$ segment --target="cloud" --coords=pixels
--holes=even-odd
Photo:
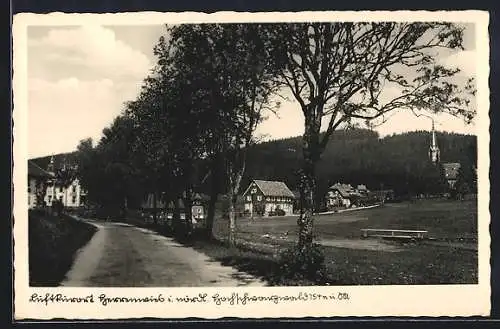
[[[29,131],[28,148],[30,157],[74,150],[81,139],[91,137],[98,140],[102,131],[122,110],[124,101],[133,100],[137,95],[141,84],[152,64],[149,58],[142,52],[133,48],[124,41],[117,38],[113,30],[97,25],[87,25],[78,27],[55,27],[40,33],[36,30],[29,30],[28,57],[28,125]]]
[[[476,76],[476,51],[466,50],[468,51],[460,51],[446,57],[439,63],[446,67],[451,68],[458,68],[461,70],[460,75],[466,76],[468,77],[472,77]]]
[[[46,78],[51,76],[49,71],[62,66],[67,71],[84,70],[94,78],[103,76],[112,79],[145,77],[152,65],[148,57],[140,51],[134,49],[124,42],[116,38],[115,33],[111,29],[96,25],[86,25],[76,28],[53,28],[44,36],[40,38],[31,38],[28,43],[30,62],[33,69],[29,72]]]

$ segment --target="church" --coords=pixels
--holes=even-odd
[[[441,163],[440,154],[440,150],[437,144],[437,140],[435,130],[434,119],[432,122],[432,132],[431,143],[429,149],[429,156],[431,161],[436,165],[441,165],[443,168],[445,177],[448,183],[449,188],[453,189],[458,179],[459,173],[461,167],[461,163]]]

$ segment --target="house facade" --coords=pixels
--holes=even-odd
[[[461,165],[460,163],[442,163],[442,165],[444,172],[445,177],[448,183],[449,188],[452,189],[454,188],[459,176]]]
[[[243,194],[244,204],[244,209],[245,213],[254,216],[267,216],[278,210],[282,210],[286,216],[293,214],[293,208],[295,199],[295,195],[293,193],[284,182],[276,181],[253,180]]]
[[[344,208],[348,208],[354,206],[364,206],[375,203],[377,199],[376,194],[372,192],[363,184],[359,185],[355,188],[350,184],[336,183],[329,188],[326,194],[325,200],[327,210],[330,210],[341,207]]]
[[[44,170],[34,163],[28,160],[28,208],[32,209],[42,204],[38,204],[39,195],[44,193],[43,190],[47,182],[54,177],[48,172]]]
[[[200,194],[196,193],[193,197],[192,208],[192,214],[194,218],[196,221],[200,221],[204,220],[206,215],[205,212],[205,200],[208,198]]]
[[[45,194],[43,198],[45,205],[51,207],[56,199],[61,201],[64,207],[73,208],[77,208],[82,206],[86,203],[87,194],[85,190],[83,189],[77,176],[78,166],[75,159],[71,159],[70,154],[59,154],[54,156],[31,159],[31,162],[41,168],[46,168],[44,171],[48,172],[50,176],[46,182]]]
[[[352,194],[356,192],[350,184],[346,184],[336,183],[329,188],[326,197],[326,205],[327,209],[342,207],[346,207],[347,208],[351,206],[353,202],[352,198]]]
[[[64,206],[70,208],[77,208],[81,206],[85,203],[86,196],[86,192],[82,188],[77,177],[68,184],[64,184],[56,178],[51,179],[47,188],[44,200],[47,206],[52,206],[53,202],[57,200],[61,201]]]

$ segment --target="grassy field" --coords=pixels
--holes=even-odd
[[[29,216],[29,282],[30,286],[58,286],[72,265],[76,251],[87,243],[91,238],[95,232],[96,228],[86,223],[78,221],[66,215],[62,215],[58,217],[42,212],[30,211]]]
[[[360,229],[367,228],[391,229],[427,230],[431,238],[447,241],[458,241],[463,240],[471,242],[477,241],[477,201],[424,200],[419,200],[414,202],[387,204],[379,208],[370,209],[315,216],[314,229],[315,236],[321,239],[354,238],[361,238]],[[297,216],[288,216],[286,217],[272,217],[257,219],[242,218],[237,221],[237,230],[241,238],[250,237],[255,240],[266,234],[278,237],[297,237]],[[227,225],[225,221],[219,220],[216,224],[216,234],[222,238],[227,235]]]
[[[327,247],[322,248],[324,252],[327,272],[327,279],[322,282],[282,280],[279,268],[277,254],[273,251],[280,250],[264,245],[256,246],[241,240],[237,248],[229,248],[222,243],[203,241],[195,241],[188,245],[206,254],[213,259],[225,265],[231,266],[266,280],[272,285],[396,285],[413,284],[417,285],[430,284],[474,284],[478,282],[477,273],[477,252],[454,247],[434,246],[425,245],[408,247],[399,252],[384,252]]]
[[[223,242],[227,236],[227,221],[217,217],[214,230],[219,241],[194,240],[188,244],[225,265],[231,265],[241,270],[266,279],[272,285],[305,285],[316,284],[349,285],[446,284],[468,284],[477,283],[477,268],[478,264],[477,247],[477,206],[475,201],[422,200],[411,203],[388,204],[379,208],[325,215],[315,216],[315,234],[318,241],[348,241],[347,247],[340,247],[323,246],[328,276],[327,280],[322,282],[280,282],[280,272],[277,266],[279,252],[294,244],[297,236],[297,217],[274,217],[250,220],[245,218],[237,219],[237,248],[228,248]],[[383,228],[428,230],[430,236],[439,240],[440,244],[431,244],[420,242],[378,242],[371,239],[361,239],[360,228]],[[379,243],[388,250],[370,250],[362,245]]]

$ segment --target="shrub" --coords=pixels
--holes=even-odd
[[[280,278],[286,281],[290,280],[299,282],[304,280],[307,281],[311,281],[315,283],[322,283],[326,278],[326,270],[324,253],[320,245],[314,244],[309,248],[301,249],[296,245],[283,251],[279,256],[278,265]]]
[[[285,216],[285,211],[282,209],[276,209],[275,214],[278,216]]]

